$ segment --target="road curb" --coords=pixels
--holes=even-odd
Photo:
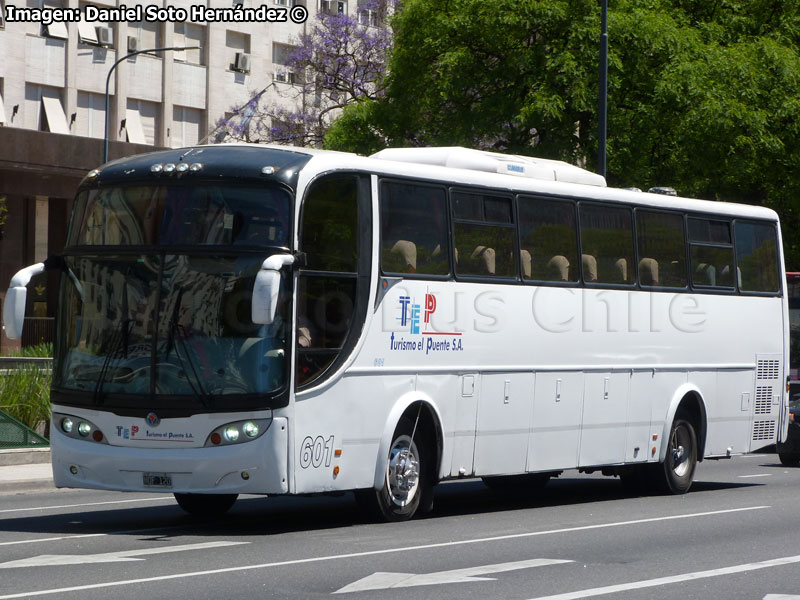
[[[12,449],[0,450],[0,467],[7,466],[48,463],[51,462],[50,448],[25,448],[21,449]]]

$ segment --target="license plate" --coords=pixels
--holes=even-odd
[[[143,485],[148,487],[167,488],[172,488],[172,480],[170,475],[166,473],[143,473]]]

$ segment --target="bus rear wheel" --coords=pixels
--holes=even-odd
[[[211,517],[220,516],[227,512],[233,505],[237,499],[238,494],[205,494],[175,493],[174,497],[181,508],[190,515],[200,517]]]
[[[428,464],[428,456],[423,438],[418,428],[414,433],[414,421],[405,417],[399,423],[392,440],[386,462],[386,467],[383,485],[379,490],[370,489],[357,491],[356,497],[359,504],[375,517],[386,522],[397,522],[411,519],[420,507],[428,504],[432,488],[427,474]]]
[[[657,483],[663,492],[671,494],[683,494],[689,491],[692,484],[697,461],[698,450],[695,430],[691,422],[678,416],[673,423],[669,437],[666,457],[664,462],[658,465],[654,465]]]

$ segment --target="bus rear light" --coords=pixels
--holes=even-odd
[[[163,170],[163,164],[155,164],[151,165],[150,170],[153,173],[161,173]]]
[[[206,440],[205,447],[225,445],[231,445],[245,443],[254,440],[264,434],[272,422],[271,418],[265,419],[251,419],[234,422],[223,425],[214,429]]]
[[[192,163],[189,168],[190,172],[199,172],[203,167],[202,163]]]
[[[92,433],[92,439],[96,442],[102,442],[104,437],[103,433],[99,430],[95,429]]]
[[[189,168],[189,165],[186,163],[180,163],[176,165],[176,171],[180,173],[186,172]]]

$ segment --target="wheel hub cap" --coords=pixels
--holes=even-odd
[[[402,507],[409,503],[415,496],[419,481],[419,462],[415,454],[415,447],[411,445],[411,439],[404,437],[397,440],[390,452],[387,473],[387,481],[390,494],[393,503]]]

